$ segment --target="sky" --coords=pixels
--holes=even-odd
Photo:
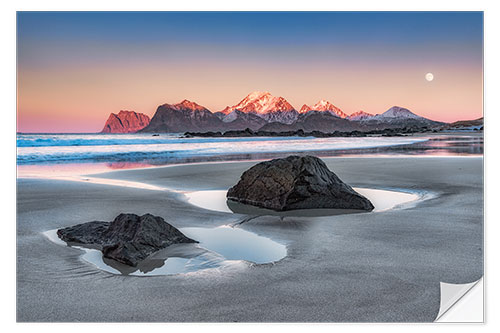
[[[165,103],[175,104],[187,98],[216,112],[229,105],[235,105],[252,91],[267,91],[276,96],[282,96],[298,110],[304,104],[312,105],[325,98],[348,114],[362,110],[373,114],[382,113],[394,105],[405,107],[417,114],[435,120],[448,122],[482,117],[483,75],[483,12],[68,12],[17,12],[17,119],[19,132],[99,132],[111,112],[131,110],[153,116],[158,106]],[[435,80],[428,82],[424,76],[432,72]]]

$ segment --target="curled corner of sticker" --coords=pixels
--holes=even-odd
[[[440,303],[440,310],[434,322],[483,322],[483,278],[482,278],[474,282],[465,284],[453,284],[440,282],[440,292],[441,296]]]

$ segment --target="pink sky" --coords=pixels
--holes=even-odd
[[[401,68],[388,65],[369,68],[358,67],[356,72],[349,70],[312,64],[283,73],[283,69],[263,66],[257,69],[252,67],[243,68],[229,64],[211,67],[201,63],[183,67],[168,67],[154,64],[129,66],[125,69],[120,65],[62,68],[58,70],[18,71],[18,132],[96,132],[101,130],[109,114],[124,110],[132,110],[153,116],[158,105],[165,103],[176,103],[184,99],[192,100],[214,112],[222,110],[226,105],[234,105],[254,90],[268,91],[277,96],[284,96],[297,110],[304,104],[313,104],[322,99],[328,100],[348,114],[361,110],[371,113],[381,113],[394,105],[405,107],[417,114],[435,120],[449,122],[465,119],[474,119],[482,116],[482,73],[474,69],[442,66],[438,68],[419,66]],[[431,83],[424,79],[427,72],[434,73],[434,79]]]

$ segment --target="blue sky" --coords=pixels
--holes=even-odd
[[[418,54],[432,46],[436,47],[437,56],[448,57],[459,49],[464,59],[477,60],[482,58],[482,12],[305,12],[265,13],[241,12],[27,12],[18,12],[18,42],[21,50],[31,50],[42,44],[51,45],[57,50],[58,44],[70,45],[73,52],[77,53],[92,46],[109,43],[119,50],[128,46],[164,46],[167,50],[169,45],[181,48],[196,44],[200,49],[225,49],[238,48],[274,52],[282,49],[300,54],[306,52],[315,47],[363,52],[367,55],[391,48],[397,53],[403,50]],[[22,52],[20,61],[24,61]],[[22,65],[30,65],[28,61]],[[55,62],[58,57],[54,54]]]

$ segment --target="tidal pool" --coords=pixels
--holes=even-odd
[[[198,244],[178,244],[170,246],[155,253],[134,267],[129,266],[103,257],[99,249],[83,247],[79,244],[67,244],[58,237],[56,229],[43,232],[48,239],[57,244],[77,248],[83,251],[81,259],[97,268],[110,273],[123,275],[146,276],[167,275],[188,273],[211,269],[216,269],[243,266],[247,263],[263,264],[279,261],[287,255],[286,246],[269,238],[235,227],[226,225],[214,228],[186,227],[178,229],[189,237],[198,241]],[[254,215],[307,216],[324,216],[366,212],[357,210],[321,209],[299,210],[283,212],[276,212],[271,210],[258,208],[226,200],[226,190],[210,190],[185,193],[188,202],[199,207],[216,211]],[[361,188],[354,189],[369,199],[375,207],[374,212],[378,212],[394,209],[410,207],[420,200],[426,199],[434,195],[426,193],[396,191]]]
[[[270,263],[278,261],[285,257],[287,253],[286,246],[270,239],[242,229],[227,226],[212,228],[200,228],[196,227],[180,228],[179,230],[189,237],[200,242],[196,244],[176,244],[156,252],[141,262],[135,267],[125,265],[110,259],[104,258],[98,249],[87,248],[77,244],[69,244],[61,240],[57,235],[57,229],[47,231],[43,233],[48,239],[57,244],[77,248],[85,251],[80,259],[104,271],[115,274],[142,276],[169,275],[187,273],[216,268],[227,268],[245,264],[245,262],[260,264]]]
[[[279,212],[268,209],[265,209],[226,200],[226,196],[227,190],[209,190],[205,191],[197,191],[184,193],[189,203],[202,208],[215,211],[253,215],[268,215],[291,216],[323,216],[358,213],[367,213],[360,210],[336,209],[308,209]],[[392,209],[410,207],[419,200],[423,199],[426,195],[421,193],[374,189],[362,188],[353,188],[359,193],[368,198],[373,204],[375,208],[372,212],[380,212]]]

